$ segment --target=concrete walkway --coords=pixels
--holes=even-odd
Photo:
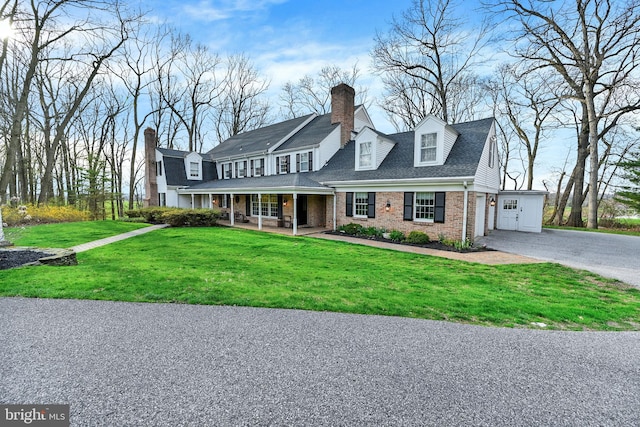
[[[541,263],[545,261],[516,254],[492,250],[488,251],[470,252],[464,253],[411,246],[371,240],[339,235],[318,233],[308,236],[328,240],[340,241],[386,249],[418,254],[441,257],[455,260],[485,264],[490,265],[513,264]]]
[[[77,253],[86,251],[112,243],[150,232],[159,229],[163,228],[168,227],[168,224],[160,224],[142,228],[128,232],[94,241],[82,244],[69,248]]]

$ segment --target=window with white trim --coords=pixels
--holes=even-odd
[[[255,176],[263,176],[264,174],[264,159],[257,159],[252,162],[253,164],[253,168],[252,175]]]
[[[222,165],[223,173],[223,179],[231,179],[232,177],[232,163],[225,163]]]
[[[415,201],[414,205],[415,207],[415,219],[419,221],[433,221],[434,217],[435,209],[435,194],[432,192],[415,192]]]
[[[282,156],[276,157],[276,165],[277,173],[280,174],[285,174],[289,173],[289,162],[290,156],[286,155],[288,156]]]
[[[421,135],[420,158],[420,163],[429,163],[437,161],[437,133],[429,133]]]
[[[190,162],[190,177],[199,177],[200,173],[199,163],[197,162]]]
[[[261,206],[261,213],[263,217],[270,217],[277,218],[278,214],[278,198],[276,194],[262,194],[261,196],[260,203],[257,194],[252,194],[251,199],[251,208],[252,216],[259,216],[260,208]]]
[[[367,192],[356,192],[354,195],[354,216],[359,217],[367,217],[368,211],[368,202],[369,198]]]
[[[504,200],[503,201],[503,210],[516,210],[518,207],[518,200],[516,199],[506,199]]]
[[[305,153],[300,153],[300,164],[299,171],[302,172],[308,172],[309,170],[309,153],[307,152]]]
[[[166,193],[159,193],[159,206],[163,207],[166,206]]]
[[[236,162],[236,178],[244,178],[246,175],[246,161],[240,161]]]
[[[372,144],[371,140],[366,142],[359,143],[359,165],[361,168],[370,167],[372,164]]]

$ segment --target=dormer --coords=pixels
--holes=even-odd
[[[377,169],[390,151],[394,147],[395,143],[388,139],[382,134],[366,126],[355,138],[355,171],[373,170]]]
[[[192,152],[188,154],[184,157],[186,175],[188,180],[202,180],[203,173],[202,170],[202,157],[198,153]]]
[[[440,165],[444,164],[459,134],[456,130],[445,122],[430,114],[418,124],[415,129],[414,144],[414,167]]]

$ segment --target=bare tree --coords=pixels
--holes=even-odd
[[[263,97],[269,86],[268,82],[261,79],[257,71],[247,56],[240,54],[229,56],[226,61],[226,75],[223,80],[220,99],[215,119],[215,125],[218,142],[223,141],[234,135],[264,126],[268,122],[269,105]]]
[[[427,1],[423,0],[414,0],[411,7],[403,13],[401,19],[394,19],[388,35],[378,34],[375,40],[376,44],[372,52],[373,67],[383,78],[385,85],[385,97],[381,104],[389,115],[399,114],[403,119],[404,127],[411,127],[428,114],[433,114],[450,123],[470,116],[469,111],[476,102],[470,89],[479,82],[473,69],[482,62],[481,52],[487,41],[487,25],[483,24],[474,31],[463,27],[463,21],[455,16],[456,4],[450,0]]]
[[[535,2],[516,0],[505,0],[498,3],[495,10],[507,14],[521,25],[522,30],[516,40],[515,53],[528,62],[531,69],[549,69],[562,77],[566,85],[564,97],[577,100],[582,104],[584,111],[582,118],[583,127],[578,140],[578,162],[572,176],[574,180],[574,195],[581,195],[583,191],[587,191],[589,203],[587,227],[597,229],[598,183],[600,162],[599,149],[603,136],[616,126],[621,117],[640,108],[639,88],[632,85],[640,63],[637,59],[640,54],[640,36],[638,30],[640,22],[640,3],[636,0],[625,2],[614,2],[610,0],[581,0],[558,2]],[[588,150],[589,162],[589,184],[586,189],[576,185],[587,171],[580,164],[585,146]],[[582,219],[572,215],[571,225],[582,225]],[[571,210],[580,210],[582,206],[574,203]],[[609,120],[605,127],[602,120],[606,116]]]
[[[497,75],[498,99],[499,113],[506,118],[525,153],[525,162],[526,189],[530,191],[533,187],[534,175],[534,167],[536,162],[541,141],[558,123],[548,123],[554,119],[553,114],[560,103],[559,99],[555,96],[553,75],[529,73],[521,73],[512,65],[505,65],[499,68]]]
[[[220,94],[216,74],[216,70],[221,61],[218,55],[211,52],[205,45],[193,43],[189,36],[173,35],[170,56],[173,60],[167,66],[174,66],[180,74],[173,74],[168,67],[164,75],[166,84],[161,93],[164,103],[187,133],[189,151],[201,151],[206,129],[205,121],[210,118],[213,109]]]
[[[367,103],[367,89],[356,84],[361,74],[356,63],[351,70],[344,70],[337,66],[324,66],[315,77],[308,75],[304,76],[297,82],[287,82],[283,87],[280,97],[281,115],[285,118],[293,118],[312,113],[323,115],[329,113],[331,109],[331,98],[330,94],[331,88],[341,83],[347,84],[355,88],[356,94],[356,103],[361,104]]]

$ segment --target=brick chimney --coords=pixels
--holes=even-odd
[[[346,145],[351,138],[351,133],[354,128],[354,106],[355,90],[346,84],[343,83],[336,86],[331,89],[331,124],[341,123],[341,135],[340,140],[342,149]]]
[[[145,148],[145,196],[143,202],[144,207],[155,206],[159,206],[159,198],[156,171],[156,156],[155,152],[156,144],[156,134],[155,130],[151,128],[147,128],[144,132]]]

